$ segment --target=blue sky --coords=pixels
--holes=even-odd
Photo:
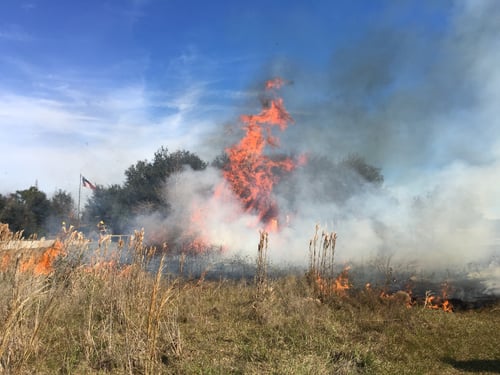
[[[489,175],[498,168],[498,104],[500,76],[497,59],[500,4],[494,1],[298,1],[203,1],[125,0],[93,1],[1,0],[0,15],[0,194],[24,189],[35,183],[49,195],[60,188],[76,195],[80,173],[96,184],[123,183],[124,170],[139,159],[150,159],[160,146],[188,149],[208,160],[227,146],[227,126],[237,126],[239,114],[259,111],[258,90],[264,80],[280,75],[294,83],[283,90],[287,107],[297,121],[281,142],[288,150],[321,153],[337,158],[356,151],[382,169],[390,186],[427,186],[436,176],[458,170],[460,182],[464,174]],[[485,187],[490,207],[493,193]]]

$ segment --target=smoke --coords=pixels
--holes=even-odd
[[[437,30],[430,32],[410,23],[399,28],[386,21],[382,27],[376,24],[363,35],[334,51],[328,72],[299,71],[294,78],[295,85],[285,92],[286,102],[297,124],[284,138],[282,144],[294,150],[322,155],[331,160],[338,160],[353,152],[361,155],[371,164],[382,168],[386,183],[382,189],[360,190],[339,205],[339,197],[359,186],[334,168],[294,178],[292,184],[298,193],[293,209],[304,227],[314,221],[332,223],[339,236],[338,259],[361,259],[382,253],[391,255],[394,260],[418,261],[421,268],[438,269],[464,267],[472,262],[490,264],[498,250],[498,219],[500,215],[500,200],[494,188],[499,184],[499,116],[500,70],[495,61],[499,61],[500,8],[496,2],[457,2]],[[338,184],[339,173],[344,184]]]
[[[462,2],[450,13],[446,31],[427,31],[411,24],[391,28],[385,23],[383,27],[375,25],[363,35],[333,51],[330,65],[326,73],[303,71],[300,77],[294,77],[295,87],[287,93],[287,102],[302,130],[290,136],[302,150],[320,150],[324,153],[341,155],[351,152],[358,152],[376,165],[383,166],[385,171],[395,169],[405,178],[403,171],[438,165],[443,166],[458,160],[473,164],[491,163],[497,140],[495,123],[499,121],[495,115],[499,88],[499,70],[494,62],[498,60],[499,6],[493,2],[481,2],[481,5]]]
[[[284,178],[274,192],[280,211],[280,232],[270,234],[269,254],[271,262],[304,265],[308,262],[308,245],[317,223],[326,230],[338,232],[336,258],[339,263],[357,262],[368,263],[375,259],[389,259],[393,264],[412,265],[416,272],[460,270],[466,277],[484,279],[484,286],[489,292],[500,294],[498,243],[500,202],[496,189],[500,182],[500,115],[498,107],[500,96],[500,8],[496,1],[456,2],[443,29],[432,33],[410,24],[403,27],[376,27],[333,52],[328,71],[316,72],[293,68],[294,85],[283,88],[285,104],[296,121],[282,136],[280,153],[309,154],[309,162]],[[243,211],[240,201],[227,189],[220,170],[209,168],[198,172],[187,170],[170,179],[165,189],[166,200],[173,203],[173,210],[167,218],[151,217],[137,220],[150,233],[164,233],[166,238],[200,237],[225,250],[228,255],[239,253],[256,256],[259,226],[256,216]],[[369,165],[381,168],[386,181],[382,184],[371,182],[341,161],[350,153],[361,155]],[[280,63],[269,69],[278,74],[291,72]]]

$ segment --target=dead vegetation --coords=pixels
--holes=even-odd
[[[379,289],[368,287],[340,294],[336,288],[320,291],[316,282],[311,282],[310,273],[330,281],[327,285],[334,286],[344,271],[334,273],[333,252],[332,234],[325,235],[311,254],[311,266],[307,275],[272,278],[267,274],[267,235],[261,234],[257,249],[256,280],[220,280],[188,279],[163,271],[170,259],[143,245],[144,232],[138,231],[126,242],[92,247],[90,243],[74,230],[68,230],[61,240],[64,252],[53,264],[53,271],[47,275],[21,271],[19,262],[10,263],[0,276],[0,373],[13,374],[105,374],[197,374],[201,373],[248,374],[421,374],[433,373],[452,374],[464,372],[493,373],[499,369],[500,343],[497,333],[500,329],[499,305],[449,314],[443,311],[424,308],[424,300],[415,308],[407,308],[408,295],[401,293],[385,298]]]

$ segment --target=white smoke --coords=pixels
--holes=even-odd
[[[284,89],[285,104],[297,121],[281,140],[285,152],[305,152],[326,157],[331,163],[321,167],[309,166],[300,167],[277,188],[275,197],[280,210],[280,231],[269,235],[269,254],[271,262],[306,265],[308,260],[308,245],[317,224],[328,231],[335,231],[338,235],[336,258],[339,263],[364,262],[383,256],[395,264],[412,264],[416,270],[440,271],[461,270],[470,277],[484,278],[489,291],[500,293],[498,264],[500,204],[497,188],[500,183],[500,64],[500,8],[495,1],[466,1],[457,3],[448,30],[439,38],[426,43],[407,32],[402,35],[373,32],[356,45],[343,51],[343,58],[333,61],[334,71],[328,81],[336,95],[328,97],[329,87],[322,86],[320,79],[306,80],[306,73],[297,73],[294,87]],[[156,218],[147,233],[185,233],[195,231],[214,245],[223,247],[229,256],[239,253],[255,257],[261,227],[255,215],[244,212],[237,197],[231,195],[219,170],[209,168],[198,172],[187,170],[170,179],[165,191],[167,201],[172,203],[173,210],[167,219]],[[335,165],[350,152],[356,152],[381,169],[386,178],[382,187],[371,184]],[[422,62],[418,55],[426,48],[433,50],[432,61],[424,61],[422,67],[411,65]],[[407,71],[417,72],[418,81],[404,86]],[[312,103],[305,96],[314,90],[323,101]],[[469,272],[472,263],[483,271]],[[306,82],[313,82],[317,86],[311,89]],[[385,48],[378,48],[381,44],[388,43]]]

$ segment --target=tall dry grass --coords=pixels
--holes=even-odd
[[[307,276],[310,282],[314,287],[315,292],[319,298],[324,299],[329,298],[335,291],[335,282],[336,278],[335,273],[335,265],[334,261],[337,236],[336,232],[326,232],[321,229],[319,225],[316,225],[314,235],[309,244],[309,267],[307,272]]]
[[[268,285],[268,274],[267,276],[268,262],[267,254],[268,248],[268,233],[265,231],[261,231],[258,245],[257,250],[256,272],[255,279],[257,299],[263,298],[267,289]]]
[[[0,276],[0,322],[0,373],[13,374],[323,374],[454,374],[466,371],[477,373],[494,373],[500,364],[500,344],[497,333],[500,328],[498,304],[479,310],[450,314],[425,308],[409,308],[394,298],[382,298],[379,290],[368,288],[353,291],[340,298],[318,298],[318,285],[310,282],[310,274],[337,279],[333,268],[335,236],[317,233],[316,241],[311,243],[309,257],[311,261],[307,276],[289,275],[278,278],[267,275],[268,236],[260,235],[257,248],[257,262],[255,282],[245,278],[238,280],[221,277],[216,281],[182,278],[164,272],[170,258],[162,255],[168,250],[150,248],[144,245],[144,231],[137,231],[128,240],[116,243],[107,237],[99,244],[89,241],[71,228],[61,239],[64,251],[54,264],[52,273],[45,275],[21,270],[19,263],[10,263]]]
[[[163,372],[168,362],[182,354],[182,341],[176,317],[178,291],[175,286],[177,281],[164,275],[165,256],[158,263],[154,256],[155,250],[143,245],[144,232],[138,230],[128,243],[111,244],[104,239],[94,244],[69,227],[61,236],[63,247],[62,255],[54,262],[54,271],[47,275],[21,269],[19,261],[9,263],[7,268],[0,274],[0,297],[3,302],[0,307],[0,372],[11,373],[32,373],[33,369],[38,373],[85,373],[102,372],[155,374]],[[119,261],[125,257],[133,260],[125,265]]]

